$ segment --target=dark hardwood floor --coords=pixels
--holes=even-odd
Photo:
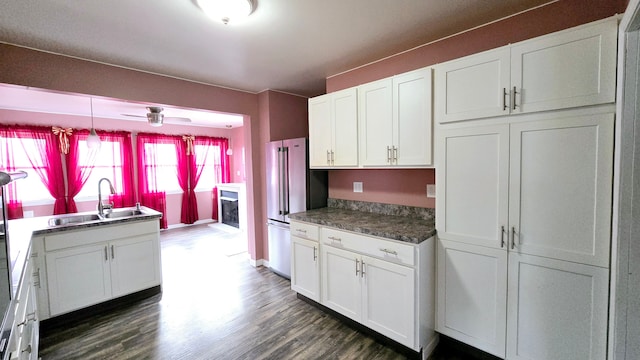
[[[163,293],[68,324],[57,326],[52,322],[42,329],[39,352],[43,360],[100,359],[325,359],[405,359],[404,355],[366,335],[354,330],[332,316],[313,306],[296,298],[296,294],[291,290],[289,281],[262,267],[254,268],[250,266],[245,253],[232,255],[238,247],[234,241],[243,241],[238,233],[222,231],[205,224],[161,232],[163,280]],[[449,346],[439,346],[433,356],[433,360],[458,360],[474,358]]]

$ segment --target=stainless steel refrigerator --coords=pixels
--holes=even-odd
[[[309,170],[308,165],[308,142],[306,138],[297,138],[266,143],[267,214],[269,267],[276,273],[287,278],[291,277],[291,243],[289,225],[289,214],[317,208],[325,207],[327,203],[327,172],[323,170]]]

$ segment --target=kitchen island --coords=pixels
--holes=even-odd
[[[140,293],[153,289],[160,292],[161,276],[159,238],[159,221],[161,213],[145,207],[117,209],[100,215],[90,212],[11,220],[8,223],[12,284],[17,288],[16,297],[12,299],[9,312],[14,318],[9,317],[12,325],[6,354],[12,358],[28,354],[29,358],[37,358],[40,321],[136,293]]]

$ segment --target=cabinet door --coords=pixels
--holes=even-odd
[[[399,75],[393,78],[393,133],[396,150],[394,152],[395,164],[401,166],[426,166],[432,164],[432,149],[433,145],[432,126],[432,69],[428,68]]]
[[[320,301],[319,284],[319,261],[318,257],[319,253],[319,246],[318,242],[304,239],[295,236],[291,236],[292,248],[291,260],[292,264],[291,281],[291,289],[304,296],[318,302]]]
[[[393,164],[393,146],[392,105],[392,79],[388,78],[359,86],[358,89],[360,136],[360,163],[364,166],[388,166]]]
[[[608,304],[608,270],[603,268],[527,255],[522,255],[512,252],[509,256],[509,261],[507,359],[589,359],[594,360],[606,358],[607,322]]]
[[[331,160],[333,166],[353,167],[358,166],[358,125],[357,92],[356,88],[349,88],[331,94],[332,104],[332,120],[333,128],[332,132],[333,140],[333,152]]]
[[[508,203],[508,169],[509,149],[508,128],[507,124],[497,126],[485,126],[452,130],[438,131],[436,155],[438,159],[436,206],[436,225],[440,238],[496,248],[505,247],[502,242],[507,240],[502,228],[507,227]]]
[[[322,274],[323,272],[321,291],[322,294],[321,303],[326,306],[356,321],[360,321],[361,315],[361,278],[359,274],[359,257],[355,254],[351,252],[329,246],[323,245],[321,247]]]
[[[98,244],[98,245],[73,248],[46,253],[47,284],[48,286],[50,311],[52,316],[82,308],[111,299],[111,285],[108,252],[107,244]]]
[[[111,261],[111,277],[112,281],[113,297],[121,296],[161,284],[161,272],[159,260],[160,258],[158,240],[157,234],[149,234],[141,236],[114,241],[109,244],[109,254]]]
[[[515,236],[516,247],[519,252],[605,267],[609,267],[609,257],[611,224],[614,114],[599,114],[595,115],[512,124],[511,131],[509,214],[510,230]]]
[[[603,22],[587,25],[514,45],[511,50],[511,86],[517,88],[516,105],[511,111],[529,112],[540,111],[615,102],[617,31],[617,19],[609,19]]]
[[[332,149],[332,137],[331,100],[331,94],[311,98],[308,102],[309,112],[309,157],[310,167],[326,167],[330,165],[330,152]]]
[[[435,67],[435,119],[440,123],[509,114],[510,62],[510,52],[509,47],[504,47],[441,64]]]
[[[437,256],[437,289],[436,312],[436,331],[495,355],[504,358],[505,352],[505,336],[507,285],[506,275],[507,265],[507,251],[459,243],[439,239],[438,243]]]
[[[362,256],[361,268],[363,281],[362,324],[410,348],[415,348],[415,326],[416,320],[415,309],[416,289],[414,269],[373,258]]]

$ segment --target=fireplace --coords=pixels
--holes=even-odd
[[[220,193],[221,217],[221,222],[228,225],[238,228],[240,227],[239,219],[238,192],[231,191],[227,190],[221,190]]]

